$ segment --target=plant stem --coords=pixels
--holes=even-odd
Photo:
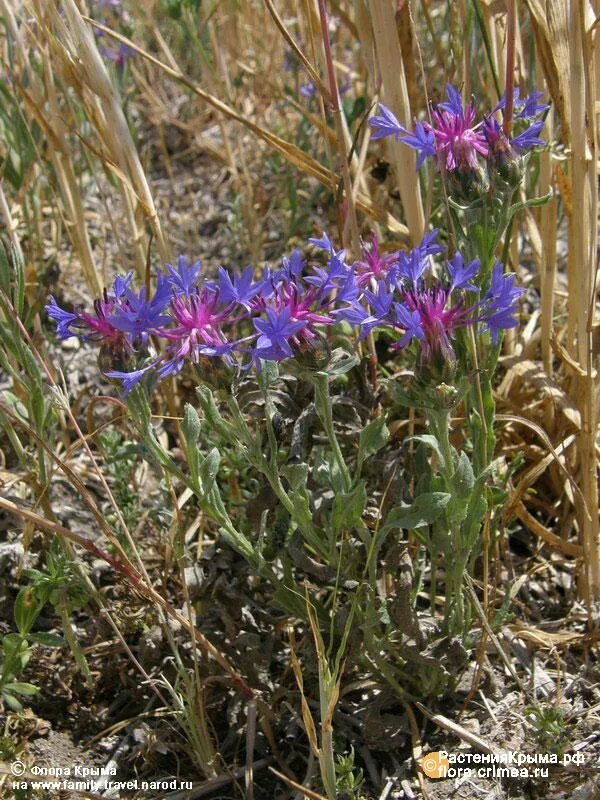
[[[320,417],[330,441],[330,445],[344,483],[344,488],[346,492],[350,491],[352,483],[349,471],[344,459],[335,431],[333,423],[333,416],[331,398],[329,391],[329,378],[327,373],[321,372],[315,374],[314,382],[317,411]]]

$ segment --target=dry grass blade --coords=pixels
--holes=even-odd
[[[586,11],[589,7],[581,0],[573,0],[569,9],[570,90],[571,102],[571,130],[572,144],[571,163],[574,212],[569,219],[569,284],[574,302],[569,302],[568,345],[576,338],[576,347],[571,348],[586,373],[575,380],[576,397],[581,414],[582,429],[578,439],[581,470],[582,491],[588,514],[580,502],[579,513],[585,557],[585,567],[581,589],[593,600],[600,601],[600,527],[598,485],[598,460],[596,448],[597,422],[596,395],[592,333],[596,299],[598,188],[598,177],[595,121],[597,100],[594,71],[586,69],[586,64],[590,63],[590,40],[586,32]],[[558,3],[549,1],[549,7],[554,8]]]
[[[270,767],[270,771],[286,784],[290,787],[303,795],[310,800],[327,800],[324,796],[312,790],[305,787],[281,773],[272,767]]]
[[[288,45],[303,64],[315,84],[325,99],[330,101],[330,94],[328,90],[314,66],[310,62],[294,38],[289,32],[273,3],[272,0],[264,0],[265,3],[278,29],[279,29]]]
[[[369,5],[372,23],[370,45],[376,53],[378,71],[381,77],[383,99],[398,117],[402,124],[410,125],[411,115],[404,63],[393,4],[384,0],[373,0]],[[390,136],[387,142],[391,160],[396,176],[404,210],[413,243],[421,242],[425,228],[425,221],[414,151]],[[375,86],[377,83],[376,76],[373,76]]]
[[[306,174],[314,178],[335,192],[338,186],[338,179],[335,174],[296,146],[258,125],[217,98],[190,81],[182,72],[169,66],[127,38],[90,18],[84,17],[88,22],[119,41],[125,43],[172,78],[183,85],[219,112],[245,126],[292,164]],[[385,225],[393,232],[408,239],[408,228],[397,220],[392,215],[359,192],[356,201],[357,209]]]
[[[582,546],[565,541],[551,531],[528,512],[521,500],[516,503],[510,503],[514,513],[523,524],[533,533],[545,542],[551,548],[562,552],[566,555],[577,558],[582,558],[585,553]]]
[[[162,259],[169,260],[169,250],[159,221],[151,191],[128,126],[118,92],[110,78],[101,57],[95,40],[73,0],[66,0],[62,5],[64,15],[59,12],[58,6],[52,4],[42,9],[36,4],[36,14],[39,24],[56,56],[55,63],[60,64],[63,81],[77,91],[86,110],[112,160],[130,180],[122,186],[129,213],[134,236],[137,270],[144,277],[147,247],[142,226],[138,221],[138,204],[135,196],[131,195],[129,182],[142,202],[141,208],[149,219]]]

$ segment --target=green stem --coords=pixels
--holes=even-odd
[[[343,480],[345,492],[349,493],[352,485],[350,474],[343,455],[334,429],[331,397],[329,391],[329,378],[327,373],[319,372],[314,375],[315,397],[317,410],[329,439],[333,454]]]
[[[439,444],[443,458],[444,463],[440,468],[447,486],[448,491],[452,492],[452,480],[454,472],[454,466],[452,452],[449,435],[450,425],[450,411],[445,409],[429,410],[428,416],[431,428]]]

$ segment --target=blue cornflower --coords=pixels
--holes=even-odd
[[[292,320],[292,310],[288,307],[282,307],[278,313],[274,308],[266,307],[266,319],[258,318],[253,320],[254,325],[259,334],[255,347],[255,355],[259,358],[270,360],[280,360],[294,356],[288,340],[307,325],[303,320]]]
[[[538,103],[538,100],[544,96],[543,91],[534,91],[528,98],[524,98],[523,101],[519,101],[517,108],[519,108],[519,113],[515,116],[520,119],[533,119],[539,116],[545,112],[550,108],[550,104]]]
[[[406,279],[411,281],[416,284],[430,264],[428,250],[423,251],[420,246],[408,252],[402,251],[399,255],[398,261],[394,268],[390,271],[390,276],[393,280]]]
[[[375,140],[391,136],[395,136],[396,140],[399,140],[401,134],[408,134],[408,132],[399,122],[393,113],[387,106],[380,102],[379,107],[380,114],[372,116],[369,120],[369,124],[374,128],[374,132],[371,138]]]
[[[326,232],[324,232],[321,238],[313,237],[309,238],[309,243],[318,248],[329,252],[332,256],[336,255],[343,261],[345,257],[345,250],[343,249],[336,251],[332,242]]]
[[[433,228],[430,232],[426,233],[422,241],[418,247],[423,257],[435,255],[444,251],[445,247],[437,241],[439,230],[438,228]]]
[[[125,302],[115,308],[114,312],[107,320],[117,329],[128,334],[132,342],[139,338],[142,342],[146,341],[151,331],[172,321],[170,316],[162,313],[171,298],[171,291],[166,279],[159,272],[156,292],[151,301],[147,297],[148,292],[145,286],[137,293],[128,288],[122,298]]]
[[[415,125],[415,129],[414,133],[406,132],[406,134],[399,137],[401,141],[417,151],[418,155],[416,168],[419,169],[427,158],[436,155],[435,140],[435,135],[433,129],[426,123],[417,121]]]
[[[316,92],[316,87],[313,83],[309,82],[301,85],[299,89],[300,94],[304,97],[309,99],[315,96]]]
[[[533,119],[539,116],[549,109],[549,104],[538,103],[538,100],[544,96],[543,91],[535,91],[528,97],[521,98],[519,89],[517,86],[514,91],[513,104],[516,113],[515,119]],[[504,93],[498,105],[494,108],[493,113],[506,108],[506,93]]]
[[[54,320],[57,326],[57,333],[63,340],[78,334],[69,329],[71,325],[80,319],[79,315],[68,311],[60,307],[53,296],[50,296],[48,304],[44,307],[49,317]]]
[[[230,274],[222,267],[219,268],[219,294],[220,300],[224,303],[234,302],[239,304],[250,310],[250,301],[260,293],[264,285],[264,280],[253,283],[254,273],[253,267],[249,266],[239,275],[234,275],[232,280]]]
[[[372,317],[371,312],[364,307],[361,303],[356,300],[351,302],[348,306],[338,309],[332,312],[338,320],[347,322],[354,327],[360,327],[367,319]]]
[[[477,291],[477,286],[471,281],[477,274],[481,266],[481,259],[476,259],[465,265],[464,256],[458,251],[451,260],[447,262],[447,267],[451,280],[449,290],[451,292],[455,289],[462,289],[466,291]]]
[[[497,343],[500,331],[514,327],[519,323],[516,317],[518,310],[518,300],[525,290],[521,287],[516,286],[516,276],[512,274],[503,274],[503,266],[498,260],[493,269],[491,286],[482,304],[483,310],[479,320],[484,323],[491,332],[492,340]]]
[[[438,108],[457,116],[464,116],[464,109],[462,95],[458,88],[451,84],[447,84],[446,89],[448,98],[448,102],[439,103]]]
[[[327,267],[323,268],[316,266],[313,267],[313,274],[305,276],[305,282],[319,288],[324,293],[330,292],[337,287],[340,280],[345,279],[348,273],[348,268],[343,259],[346,252],[342,250],[337,252],[332,251]]]
[[[537,146],[544,146],[547,142],[538,136],[544,126],[544,120],[540,120],[533,123],[530,127],[514,138],[511,139],[511,144],[515,151],[522,153],[527,151]]]
[[[293,280],[301,275],[307,263],[302,254],[302,252],[299,248],[294,250],[290,257],[283,257],[281,270],[277,274],[289,280]]]
[[[190,265],[185,257],[182,254],[178,259],[178,264],[177,268],[170,264],[167,265],[168,274],[166,276],[166,284],[172,288],[176,294],[189,294],[197,288],[198,280],[202,267],[202,263],[200,259]]]
[[[422,324],[421,316],[418,310],[412,310],[403,304],[395,302],[393,306],[393,312],[392,319],[394,326],[405,330],[405,332],[395,346],[398,348],[403,348],[409,345],[415,337],[421,340],[425,339],[425,334]]]
[[[356,299],[359,293],[359,288],[357,278],[354,270],[350,270],[346,275],[345,279],[339,284],[336,296],[337,302],[350,302]]]
[[[107,377],[123,381],[123,397],[126,397],[139,383],[147,372],[154,368],[157,362],[153,362],[145,367],[131,372],[125,372],[113,370],[105,373]]]
[[[118,299],[121,298],[129,287],[133,279],[134,274],[133,270],[124,276],[118,275],[115,277],[113,285],[113,296]]]
[[[394,297],[394,289],[389,287],[385,281],[379,281],[375,292],[368,290],[364,290],[364,296],[367,300],[373,312],[373,316],[382,319],[390,312]]]

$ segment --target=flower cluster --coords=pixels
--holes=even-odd
[[[283,361],[320,340],[319,326],[331,326],[336,320],[332,312],[336,302],[352,302],[358,295],[359,290],[354,269],[345,262],[345,251],[335,249],[326,234],[320,239],[309,240],[316,247],[327,252],[327,266],[308,266],[299,249],[282,261],[280,270],[268,270],[258,279],[250,266],[239,275],[220,267],[217,280],[203,279],[200,262],[190,263],[180,256],[177,267],[168,264],[167,273],[158,272],[156,292],[151,297],[144,286],[138,293],[131,288],[133,274],[116,278],[113,287],[94,303],[94,311],[76,313],[65,310],[51,297],[46,308],[62,339],[74,336],[108,346],[115,354],[135,357],[137,368],[129,372],[111,370],[106,375],[123,380],[124,394],[128,394],[147,373],[152,372],[160,379],[179,373],[186,362],[199,363],[204,357],[221,357],[230,364],[260,366],[261,360]],[[164,344],[159,354],[155,349],[161,339]]]
[[[376,239],[364,247],[362,259],[348,265],[345,250],[336,250],[328,236],[308,241],[326,254],[326,266],[308,265],[300,250],[283,259],[278,270],[267,270],[258,278],[251,266],[237,274],[220,267],[216,281],[203,278],[200,261],[190,264],[184,257],[158,274],[155,292],[151,296],[146,287],[136,292],[132,287],[133,273],[115,279],[112,289],[94,303],[94,312],[70,312],[60,307],[52,296],[46,308],[62,338],[75,336],[107,346],[116,355],[130,357],[135,369],[129,372],[111,370],[105,374],[123,381],[125,395],[150,371],[160,379],[179,373],[186,363],[200,363],[205,357],[220,357],[230,364],[245,368],[265,360],[280,361],[318,347],[323,339],[319,328],[343,321],[361,329],[362,338],[379,327],[396,334],[395,349],[405,348],[415,340],[420,343],[420,357],[432,362],[450,363],[455,360],[453,341],[457,331],[471,325],[490,332],[495,343],[500,331],[515,326],[521,288],[516,287],[514,275],[505,275],[499,261],[494,267],[489,288],[482,294],[479,259],[467,263],[459,252],[445,264],[444,273],[437,277],[432,258],[443,251],[434,229],[412,250],[382,254]]]
[[[431,121],[417,121],[413,132],[401,125],[391,110],[380,102],[380,113],[369,120],[374,130],[373,139],[393,136],[418,152],[417,169],[429,158],[433,158],[441,170],[451,173],[458,171],[465,172],[478,170],[481,158],[489,165],[495,165],[515,159],[537,146],[545,145],[545,141],[539,137],[544,124],[540,118],[550,106],[540,103],[542,92],[535,92],[529,97],[521,98],[517,89],[514,98],[515,121],[523,129],[512,138],[508,138],[494,115],[506,108],[505,96],[492,112],[477,121],[477,113],[473,100],[465,104],[459,90],[454,85],[447,85],[447,102],[440,103],[432,110]]]
[[[419,357],[431,363],[452,364],[456,359],[453,343],[458,330],[473,326],[490,332],[493,341],[497,343],[500,331],[517,326],[518,299],[524,290],[516,286],[515,275],[504,273],[502,265],[498,260],[493,268],[491,284],[483,294],[477,285],[481,263],[479,259],[466,263],[462,254],[457,252],[452,259],[445,262],[444,271],[435,271],[432,257],[444,249],[437,243],[437,231],[433,231],[413,250],[375,259],[378,249],[375,242],[368,253],[373,265],[359,273],[359,280],[368,275],[371,286],[363,289],[361,296],[336,311],[337,318],[349,322],[352,326],[360,328],[362,339],[378,328],[383,328],[396,337],[392,349],[405,348],[415,340],[420,343]]]

